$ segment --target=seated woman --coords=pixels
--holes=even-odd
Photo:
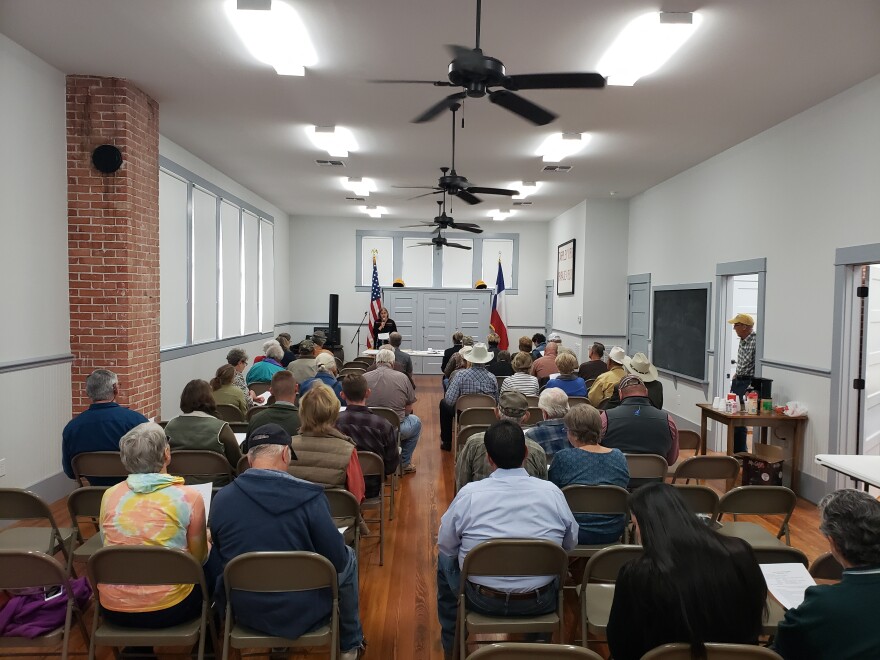
[[[337,378],[338,365],[334,356],[328,353],[321,353],[315,358],[316,374],[313,378],[306,379],[300,386],[300,399],[314,386],[318,384],[322,384],[330,388],[335,394],[340,405],[345,405],[345,401],[342,397],[342,387]]]
[[[548,381],[544,388],[558,388],[563,390],[570,396],[579,396],[586,397],[588,391],[584,380],[575,374],[578,369],[578,361],[575,355],[567,351],[559,353],[555,361],[556,366],[559,371],[559,376]]]
[[[208,558],[208,549],[204,503],[198,491],[184,485],[184,478],[168,475],[167,470],[171,455],[165,432],[158,424],[148,422],[136,426],[122,437],[119,444],[121,460],[129,474],[126,481],[108,489],[103,496],[100,515],[100,526],[105,546],[132,545],[162,546],[187,552],[202,564]],[[140,628],[163,628],[189,621],[201,615],[202,595],[200,586],[183,584],[152,586],[135,586],[99,584],[98,594],[106,619],[116,625]]]
[[[209,384],[203,380],[191,380],[185,387],[181,395],[180,408],[183,414],[170,420],[166,426],[165,431],[172,449],[207,450],[223,454],[233,468],[237,467],[241,454],[235,435],[228,423],[215,417],[216,405]]]
[[[291,362],[297,359],[297,354],[292,349],[292,341],[290,333],[280,333],[276,338],[276,340],[282,348],[283,354],[281,361],[281,365],[286,368],[289,364]]]
[[[533,361],[531,357],[528,353],[520,351],[513,358],[511,364],[515,373],[504,380],[501,387],[501,392],[513,390],[521,393],[526,396],[537,396],[539,392],[539,385],[537,377],[529,375],[529,371]]]
[[[497,352],[495,359],[487,365],[487,370],[497,376],[507,377],[514,374],[514,370],[511,364],[511,359],[510,352],[506,350],[502,350]],[[492,350],[490,346],[489,350]]]
[[[571,485],[614,485],[626,488],[630,479],[626,458],[620,450],[603,447],[598,444],[601,428],[601,417],[596,409],[588,405],[575,405],[565,414],[564,421],[569,441],[572,447],[555,453],[549,469],[549,479],[560,488]],[[590,514],[575,514],[579,526],[578,543],[582,545],[612,543],[621,537],[626,523],[624,515]]]
[[[227,363],[233,367],[235,371],[233,383],[242,393],[245,399],[248,408],[255,406],[253,399],[256,394],[248,388],[245,377],[243,373],[248,364],[248,355],[243,349],[235,348],[229,351],[226,357]]]
[[[243,421],[248,411],[248,406],[244,394],[234,383],[236,372],[233,366],[226,364],[217,369],[215,376],[210,382],[213,397],[216,404],[232,405],[241,411]]]
[[[669,643],[689,643],[696,657],[705,657],[704,642],[757,644],[765,614],[767,587],[762,573],[749,544],[741,539],[722,535],[707,526],[691,512],[673,485],[652,483],[643,486],[630,495],[630,507],[645,550],[643,556],[624,565],[619,572],[607,629],[607,637],[612,656],[617,660],[636,660],[655,647]]]
[[[335,428],[340,408],[339,401],[332,389],[320,382],[313,385],[300,400],[299,416],[301,424],[298,435],[293,437],[292,444],[297,459],[291,462],[288,470],[291,475],[330,488],[343,488],[349,491],[360,501],[364,500],[365,492],[364,478],[358,458],[355,442]]]
[[[265,358],[254,364],[247,373],[246,381],[248,385],[255,383],[270,383],[272,377],[276,372],[284,369],[280,363],[283,358],[284,352],[280,344],[275,340],[271,340],[264,344]]]

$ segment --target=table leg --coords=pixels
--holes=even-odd
[[[727,447],[726,452],[728,456],[733,456],[734,452],[735,442],[734,440],[735,426],[731,423],[727,425]]]
[[[707,449],[707,415],[705,411],[702,411],[701,420],[701,442],[700,447],[698,451],[700,455],[706,455]]]
[[[763,425],[760,429],[760,441],[763,445],[768,443],[768,436],[769,428]]]
[[[794,426],[792,454],[792,468],[791,475],[792,489],[796,494],[798,493],[800,472],[800,465],[803,443],[804,443],[806,420],[801,420],[794,421]]]

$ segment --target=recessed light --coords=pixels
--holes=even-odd
[[[272,0],[270,10],[254,9],[239,9],[236,0],[228,0],[226,7],[227,16],[243,43],[254,58],[273,67],[279,75],[303,76],[306,68],[317,64],[317,56],[305,26],[295,9],[280,0]]]
[[[370,178],[358,177],[342,177],[342,184],[344,188],[356,194],[356,195],[365,197],[370,195],[371,192],[375,192],[377,189],[375,182]]]
[[[503,221],[515,214],[515,210],[509,210],[505,211],[498,209],[493,209],[486,214],[495,221]]]
[[[519,190],[519,194],[512,197],[512,199],[518,200],[525,199],[538,191],[543,184],[543,182],[529,181],[523,181],[519,182],[515,182],[510,186],[513,188]]]
[[[383,215],[388,213],[387,209],[384,206],[368,205],[366,206],[359,206],[358,209],[362,212],[368,215],[373,218],[379,218]]]
[[[554,133],[546,138],[536,152],[537,155],[542,156],[543,162],[558,162],[567,157],[575,154],[581,151],[589,142],[592,136],[588,133]]]
[[[639,79],[656,71],[689,39],[700,25],[702,19],[699,13],[675,12],[651,12],[635,18],[624,28],[601,58],[596,69],[607,78],[607,85],[632,86]]]
[[[347,157],[350,151],[357,151],[358,145],[351,131],[345,127],[333,126],[306,126],[305,130],[312,143],[319,149],[326,151],[330,156],[337,157]]]

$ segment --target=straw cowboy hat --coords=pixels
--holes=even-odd
[[[648,359],[644,353],[639,352],[630,357],[626,355],[623,359],[623,364],[626,371],[631,374],[638,376],[646,383],[655,381],[658,377],[658,372],[656,368]]]
[[[484,364],[490,362],[493,358],[493,354],[487,350],[486,344],[482,343],[476,343],[469,354],[463,356],[468,362],[476,364]]]

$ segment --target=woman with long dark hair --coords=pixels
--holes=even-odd
[[[615,660],[638,660],[649,650],[667,643],[690,643],[694,658],[705,658],[705,642],[749,644],[757,644],[765,616],[767,587],[760,568],[748,543],[740,538],[723,536],[711,529],[691,511],[673,486],[661,483],[651,483],[638,488],[630,497],[630,505],[644,548],[644,556],[621,567],[617,582],[607,630],[608,645]]]

